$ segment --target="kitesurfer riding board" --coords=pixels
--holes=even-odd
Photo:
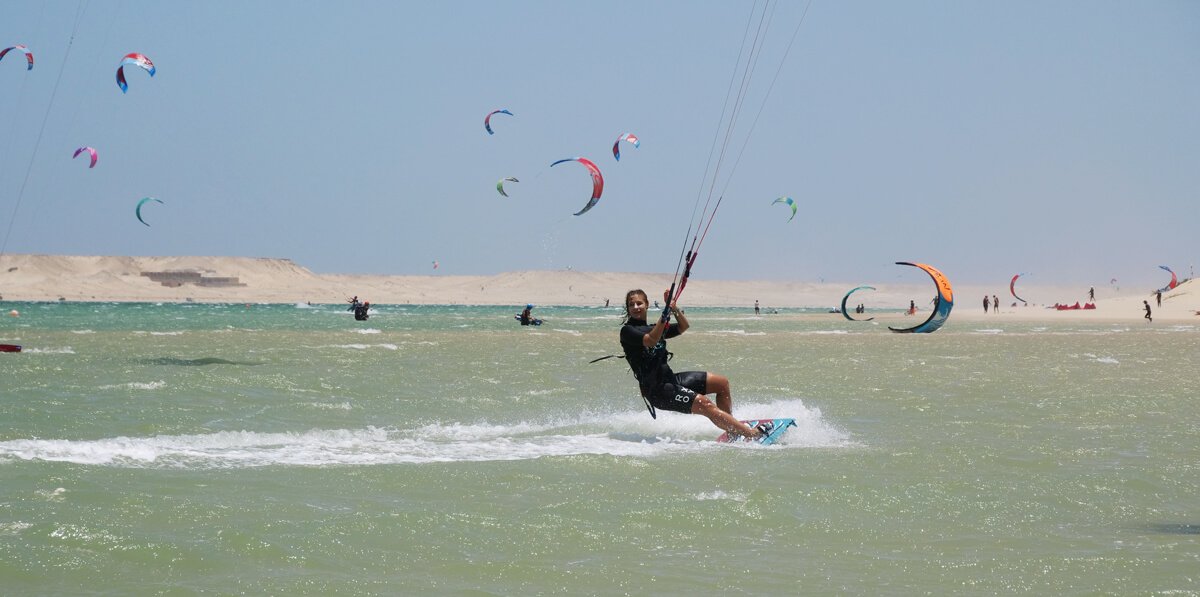
[[[778,418],[776,419],[765,419],[743,420],[742,422],[753,428],[766,430],[766,434],[760,437],[751,438],[735,435],[731,435],[727,432],[720,435],[716,441],[720,443],[756,443],[764,445],[770,445],[776,442],[786,432],[788,428],[797,426],[793,418]]]
[[[529,323],[522,322],[521,325],[528,325],[539,326],[543,324],[543,320],[539,319],[532,319],[527,322]],[[519,315],[514,315],[514,320],[521,321],[522,317],[518,314]]]

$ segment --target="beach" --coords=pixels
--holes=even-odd
[[[155,302],[326,304],[341,303],[354,296],[377,305],[539,305],[588,306],[619,305],[626,289],[643,288],[652,298],[671,286],[671,273],[590,272],[573,270],[514,271],[490,275],[376,275],[318,274],[286,258],[221,257],[190,256],[180,257],[85,256],[0,254],[0,297],[6,301]],[[1056,303],[1071,305],[1088,303],[1087,288],[1022,284],[1021,292],[1031,303],[1019,305],[1003,282],[992,285],[955,285],[953,320],[1106,321],[1141,321],[1144,299],[1150,302],[1156,322],[1193,322],[1199,320],[1200,298],[1193,280],[1163,294],[1161,307],[1147,289],[1096,287],[1096,309],[1060,311],[1049,307]],[[711,280],[695,272],[681,298],[681,306],[752,308],[757,300],[762,310],[781,308],[838,308],[846,292],[865,281],[844,282]],[[871,284],[876,290],[856,292],[850,305],[861,302],[870,309],[901,310],[914,300],[920,313],[928,313],[934,285],[915,284]],[[1000,298],[1000,313],[981,309],[984,295]]]

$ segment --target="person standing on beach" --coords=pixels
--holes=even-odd
[[[760,313],[760,309],[759,302],[756,298],[754,306],[754,312],[757,317]]]
[[[992,299],[993,314],[998,314],[1000,305],[997,296],[993,294]]]
[[[1161,307],[1162,295],[1162,294],[1161,290],[1160,290],[1156,292],[1156,306]]]
[[[1149,306],[1148,301],[1144,300],[1144,307],[1145,313],[1144,318],[1149,322],[1147,323],[1152,323],[1152,314],[1150,304]]]
[[[638,381],[641,394],[654,418],[658,409],[705,416],[717,427],[731,434],[751,438],[761,437],[770,430],[762,428],[752,428],[732,416],[732,400],[729,379],[713,372],[693,371],[674,373],[668,364],[669,355],[665,340],[680,335],[691,326],[683,312],[673,301],[664,308],[661,316],[654,325],[648,324],[646,318],[649,301],[645,292],[639,288],[627,292],[625,299],[626,318],[620,332],[620,342],[628,363]],[[705,394],[716,394],[716,401],[710,400]],[[678,323],[668,323],[673,313]]]
[[[986,294],[983,300],[983,309],[986,315],[988,313],[989,305],[990,303],[989,298]]]
[[[1089,298],[1089,302],[1093,302],[1095,301],[1094,294],[1094,287],[1089,287],[1089,293],[1088,291]]]

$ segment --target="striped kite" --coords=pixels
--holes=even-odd
[[[126,93],[128,86],[124,72],[124,66],[128,65],[132,65],[140,67],[148,72],[151,77],[155,76],[156,70],[154,64],[148,57],[138,53],[129,53],[122,59],[116,72],[116,80],[123,93]]]

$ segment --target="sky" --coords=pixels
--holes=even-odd
[[[25,44],[36,56],[33,71],[13,52],[0,61],[0,241],[3,252],[79,255],[202,255],[288,258],[316,272],[393,275],[482,275],[536,269],[673,273],[700,215],[722,198],[692,274],[698,278],[914,284],[926,276],[895,261],[929,262],[957,283],[1005,283],[1018,272],[1030,283],[1159,287],[1170,279],[1159,264],[1188,277],[1198,257],[1197,196],[1200,191],[1200,1],[976,1],[600,2],[96,2],[5,2],[0,47]],[[588,214],[573,216],[591,197],[591,180],[582,165],[550,163],[577,155],[592,159],[605,174],[604,196]],[[117,64],[130,51],[150,57],[157,75],[127,67],[128,94],[114,82]],[[642,140],[613,159],[611,144],[626,131]],[[100,152],[96,168],[70,156],[84,144]],[[515,115],[493,117],[494,136],[484,131],[483,116],[502,107]],[[162,200],[145,208],[146,227],[133,216],[143,196]],[[791,196],[799,207],[795,218],[773,199]],[[494,185],[508,175],[520,179],[501,197]],[[730,82],[746,80],[734,109]]]

